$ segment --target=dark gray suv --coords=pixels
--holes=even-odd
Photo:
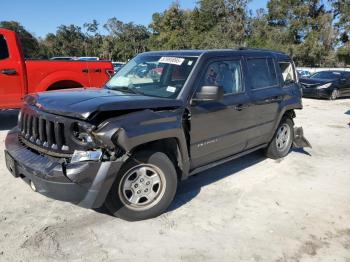
[[[206,169],[260,149],[265,149],[267,157],[280,158],[287,155],[293,143],[302,146],[308,145],[299,128],[296,133],[293,122],[296,109],[302,109],[301,92],[293,62],[286,54],[267,50],[240,49],[236,50],[171,51],[142,53],[128,63],[101,89],[80,89],[40,93],[27,96],[19,117],[18,127],[10,131],[6,139],[6,164],[12,174],[27,181],[35,191],[52,198],[73,203],[88,208],[97,208],[105,205],[113,215],[129,220],[140,220],[157,216],[166,210],[174,198],[179,181]]]

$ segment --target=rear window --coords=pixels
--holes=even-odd
[[[7,44],[5,39],[3,35],[0,35],[0,60],[6,59],[9,58],[9,53]]]
[[[272,59],[270,58],[251,58],[247,60],[247,63],[250,76],[252,87],[252,89],[258,89],[272,87],[278,85],[278,80],[274,63]]]
[[[278,62],[280,69],[280,70],[282,74],[284,85],[288,85],[296,82],[296,77],[294,73],[294,69],[292,63],[287,61],[282,61]],[[305,72],[304,70],[303,72]]]

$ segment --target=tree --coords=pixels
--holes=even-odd
[[[103,36],[100,34],[99,29],[99,23],[96,21],[98,20],[94,20],[90,23],[84,23],[83,27],[84,27],[85,31],[86,29],[85,38],[86,56],[100,57],[103,53],[104,52],[100,49],[103,43]]]
[[[350,0],[330,0],[331,4],[333,8],[332,10],[335,22],[335,29],[339,37],[337,39],[340,46],[336,52],[337,58],[342,65],[350,65]]]
[[[252,19],[250,30],[249,43],[257,45],[259,47],[265,47],[285,51],[291,55],[298,65],[314,66],[317,65],[334,64],[334,51],[336,34],[333,28],[333,21],[331,13],[327,10],[320,0],[269,0],[267,13],[260,13],[257,17]]]
[[[104,47],[108,47],[108,51],[113,59],[118,60],[126,61],[134,56],[139,53],[148,50],[147,46],[148,40],[150,35],[146,27],[141,25],[136,25],[133,23],[124,23],[115,18],[110,18],[104,26],[105,29],[109,32],[109,36],[104,40]]]
[[[173,3],[170,8],[162,13],[157,13],[153,14],[153,20],[149,27],[152,31],[152,35],[150,41],[150,45],[152,49],[183,49],[191,47],[191,43],[189,39],[188,23],[189,14],[185,11],[181,9],[179,3]]]
[[[199,10],[205,10],[203,15],[209,14],[207,9],[207,5],[211,6],[215,4],[220,8],[214,13],[214,19],[212,19],[210,23],[212,27],[206,32],[202,35],[203,37],[202,48],[232,48],[246,45],[246,41],[248,29],[248,19],[247,8],[248,0],[224,0],[226,1],[219,0],[215,1],[213,0],[207,1],[209,0],[200,2],[204,7],[200,6]]]
[[[332,10],[334,18],[336,21],[335,26],[338,30],[339,34],[339,39],[342,44],[346,43],[350,41],[350,0],[330,0],[331,4],[333,8]]]
[[[85,23],[82,28],[75,25],[60,25],[56,32],[48,34],[45,38],[36,38],[28,32],[17,22],[1,22],[0,26],[14,30],[19,33],[28,57],[48,58],[54,56],[96,56],[109,59],[126,61],[137,54],[148,50],[171,49],[184,49],[231,48],[243,46],[266,48],[283,51],[289,54],[299,66],[334,66],[340,63],[349,63],[350,47],[350,0],[268,0],[266,9],[257,10],[256,15],[246,9],[250,0],[199,0],[193,10],[184,10],[177,0],[165,10],[153,14],[151,23],[148,27],[131,23],[125,23],[115,18],[109,19],[103,26],[108,34],[101,34],[99,22],[95,20]]]
[[[5,28],[16,32],[18,35],[23,47],[24,56],[27,58],[32,58],[36,57],[40,49],[38,40],[30,33],[19,23],[15,21],[1,21],[0,24],[0,28]]]

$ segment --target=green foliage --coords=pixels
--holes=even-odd
[[[247,7],[249,0],[198,0],[197,4],[193,10],[186,10],[181,7],[178,2],[174,2],[167,10],[153,14],[152,21],[148,27],[131,23],[125,23],[115,18],[111,18],[102,26],[95,20],[84,24],[82,29],[75,25],[60,25],[56,32],[48,34],[44,39],[37,39],[29,33],[17,22],[1,22],[0,26],[12,29],[18,32],[24,44],[26,53],[30,57],[48,58],[54,56],[96,56],[107,59],[126,61],[138,53],[150,50],[228,48],[243,46],[274,49],[283,51],[291,55],[299,66],[330,66],[343,65],[349,63],[350,29],[350,0],[328,0],[328,4],[321,0],[268,0],[267,9],[258,9],[254,15]],[[101,27],[108,34],[101,34]]]
[[[170,49],[168,50],[190,48],[191,44],[188,38],[190,31],[188,27],[189,17],[188,13],[180,8],[179,4],[174,3],[170,8],[162,13],[155,13],[153,16],[153,21],[149,26],[153,34],[150,39],[150,45],[151,49]]]
[[[344,65],[350,65],[350,44],[348,44],[348,45],[338,49],[336,54],[339,61]]]
[[[136,54],[143,52],[147,50],[147,44],[149,37],[149,33],[146,27],[132,23],[124,23],[114,18],[108,20],[104,27],[109,32],[109,36],[104,40],[104,46],[108,46],[108,54],[109,58],[116,60],[126,61],[131,58]]]
[[[1,21],[0,24],[0,28],[5,28],[16,32],[18,35],[23,47],[24,56],[28,58],[32,58],[38,56],[39,44],[38,40],[21,25],[18,22],[14,21]]]

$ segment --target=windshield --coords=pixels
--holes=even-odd
[[[324,71],[322,72],[318,72],[312,75],[310,78],[321,79],[337,79],[341,77],[341,73],[340,72]]]
[[[136,57],[122,67],[118,73],[107,82],[106,88],[119,91],[157,97],[168,98],[176,98],[179,93],[182,89],[189,75],[193,68],[197,58],[189,57],[172,57],[157,55],[142,55]]]

